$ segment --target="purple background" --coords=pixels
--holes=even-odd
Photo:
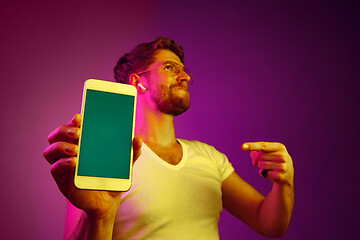
[[[189,111],[175,121],[178,137],[201,140],[213,145],[226,154],[240,175],[264,194],[271,188],[270,182],[260,178],[248,155],[240,150],[242,142],[262,140],[284,142],[293,158],[296,172],[296,203],[292,222],[285,239],[354,239],[358,235],[359,197],[359,152],[358,148],[359,122],[359,22],[359,4],[354,1],[215,1],[165,1],[161,0],[105,1],[49,1],[43,0],[21,1],[0,1],[0,7],[1,124],[1,166],[0,170],[1,190],[1,218],[0,222],[2,239],[61,239],[63,234],[66,202],[58,190],[49,172],[49,164],[42,158],[42,151],[47,145],[47,135],[57,126],[68,121],[80,108],[83,81],[89,78],[113,79],[112,69],[118,58],[138,43],[152,40],[161,34],[175,39],[185,48],[186,62],[196,79],[191,89],[192,106]],[[221,239],[264,239],[224,211],[220,221]]]

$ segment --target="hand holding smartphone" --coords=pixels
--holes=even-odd
[[[93,79],[90,79],[85,82],[84,86],[82,106],[82,123],[80,128],[81,132],[79,140],[79,150],[77,158],[74,181],[76,187],[82,189],[117,191],[126,191],[131,187],[131,182],[133,155],[132,141],[134,137],[136,102],[137,93],[136,88],[131,85],[117,83]]]

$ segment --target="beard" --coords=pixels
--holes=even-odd
[[[152,100],[156,103],[158,110],[166,114],[177,116],[185,112],[190,106],[190,99],[189,94],[188,87],[187,83],[183,84],[179,82],[178,84],[174,84],[169,87],[164,86],[160,86],[160,88],[155,90],[151,91],[151,96]],[[176,93],[176,91],[182,91],[181,93]],[[177,89],[182,88],[182,90]]]

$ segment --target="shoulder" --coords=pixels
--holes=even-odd
[[[177,139],[181,144],[182,145],[186,147],[189,151],[194,151],[200,154],[208,155],[210,157],[214,157],[217,155],[223,155],[222,153],[218,151],[215,147],[206,143],[200,141],[194,140]]]
[[[214,147],[206,143],[196,140],[176,139],[183,145],[185,145],[189,147],[196,148],[210,149],[214,149]]]
[[[234,170],[226,155],[218,151],[215,147],[205,143],[198,141],[194,140],[190,141],[188,140],[178,139],[179,142],[183,145],[187,152],[186,154],[189,156],[194,156],[198,157],[201,156],[202,158],[208,160],[205,162],[212,162],[217,170],[221,181],[224,181]]]

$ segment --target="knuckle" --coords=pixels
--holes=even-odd
[[[262,151],[266,151],[267,147],[266,143],[265,142],[261,142],[260,145],[261,152]]]
[[[286,158],[286,154],[282,153],[280,153],[278,154],[278,158],[281,162],[285,162]]]
[[[284,164],[280,164],[278,168],[280,172],[286,172],[287,170],[287,166]]]
[[[48,153],[50,146],[48,146],[48,148],[47,146],[43,152],[43,156],[47,161],[48,157]]]
[[[56,135],[57,135],[57,128],[53,130],[48,136],[48,142],[49,144],[53,143],[54,140]]]
[[[51,137],[53,132],[51,132],[47,137],[48,143],[52,142],[51,141]]]
[[[59,133],[62,135],[67,135],[67,130],[72,126],[70,126],[66,124],[62,125],[59,127]]]
[[[61,167],[61,163],[59,159],[58,161],[57,161],[51,165],[50,172],[53,178],[56,182],[58,185],[58,181],[62,179],[60,177],[62,168]]]
[[[62,125],[58,127],[51,132],[48,136],[48,141],[50,144],[55,142],[63,135],[63,131],[64,125]]]
[[[66,124],[64,124],[55,129],[52,133],[50,133],[48,137],[48,141],[50,144],[62,141],[69,142],[69,143],[75,141],[79,139],[80,132],[78,127],[71,126]]]
[[[51,145],[51,152],[55,155],[64,155],[66,153],[65,146],[68,143],[64,142],[56,142]]]
[[[52,146],[52,150],[58,152],[63,152],[64,150],[64,142],[56,142],[51,145]]]
[[[258,166],[262,169],[268,169],[272,167],[272,165],[266,161],[259,161],[259,162]]]
[[[53,163],[50,168],[50,172],[53,177],[56,176],[57,168],[56,163]]]
[[[278,172],[277,172],[273,174],[273,179],[274,177],[275,181],[279,183],[282,182],[282,177],[280,173]]]

